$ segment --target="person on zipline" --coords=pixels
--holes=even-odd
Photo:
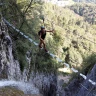
[[[44,40],[46,36],[46,32],[53,32],[53,30],[51,31],[46,31],[44,26],[42,26],[40,31],[38,33],[40,41],[39,46],[39,48],[42,48],[42,43],[43,45],[43,49],[44,47],[45,52],[48,52],[46,48]]]

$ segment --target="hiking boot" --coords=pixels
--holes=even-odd
[[[48,52],[47,48],[46,50],[45,48],[45,52]]]
[[[41,48],[43,47],[39,45],[39,48]]]

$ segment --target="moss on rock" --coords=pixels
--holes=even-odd
[[[0,96],[43,96],[40,94],[35,94],[29,95],[25,95],[23,91],[22,93],[22,91],[15,88],[9,87],[3,87],[5,88],[0,88]]]

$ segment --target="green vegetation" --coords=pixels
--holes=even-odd
[[[5,88],[0,88],[0,95],[3,96],[24,96],[24,93],[21,91],[17,89],[10,87],[3,87]]]
[[[93,3],[94,4],[95,3],[96,5],[96,1],[94,0],[72,0],[76,2],[81,2],[86,3],[84,2],[89,3]]]
[[[12,87],[2,87],[4,88],[0,88],[0,96],[2,96],[30,96],[26,94],[26,95],[24,93],[24,92],[16,88]],[[40,94],[31,94],[33,95],[29,95],[32,96],[43,96]]]
[[[79,3],[81,4],[76,4],[71,6],[70,9],[72,10],[77,14],[84,17],[85,23],[86,21],[89,22],[91,24],[96,25],[96,5],[94,4],[85,4]]]
[[[4,17],[15,26],[22,31],[27,35],[37,42],[39,42],[38,36],[37,35],[40,28],[43,24],[43,19],[45,20],[44,24],[47,30],[52,29],[56,30],[55,31],[54,34],[52,34],[48,33],[47,35],[46,42],[48,50],[55,54],[63,60],[68,63],[72,66],[73,66],[77,69],[82,70],[87,67],[88,67],[86,62],[85,64],[85,60],[89,61],[91,57],[90,57],[93,52],[96,51],[95,44],[96,41],[95,34],[96,36],[95,31],[96,27],[95,26],[95,22],[94,25],[92,25],[87,22],[89,22],[87,16],[81,14],[82,12],[82,8],[80,4],[80,9],[81,11],[77,14],[76,14],[71,10],[76,10],[74,11],[78,12],[77,7],[77,5],[72,6],[71,9],[66,7],[67,8],[62,8],[55,5],[50,4],[46,4],[42,2],[37,2],[35,1],[31,2],[27,0],[17,0],[17,2],[9,2],[9,0],[6,0],[7,4],[6,6],[2,6],[2,12]],[[62,66],[62,64],[59,64],[47,54],[42,51],[44,50],[39,51],[39,49],[35,46],[32,44],[31,44],[19,34],[15,33],[11,28],[9,28],[10,32],[10,34],[13,38],[14,45],[15,47],[13,48],[17,51],[14,51],[14,53],[19,61],[20,61],[21,70],[23,71],[24,67],[29,65],[26,59],[26,53],[27,51],[31,51],[32,54],[31,55],[32,60],[31,61],[31,67],[32,71],[34,69],[41,71],[47,71],[47,72],[51,71],[56,70],[58,66]],[[86,10],[86,6],[89,8],[88,5],[83,5],[86,11],[85,13],[91,11]],[[94,64],[92,63],[90,68],[92,68],[93,67],[95,63]],[[90,9],[91,10],[96,10],[95,6],[93,9]],[[91,63],[90,61],[89,65]]]

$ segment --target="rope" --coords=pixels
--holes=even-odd
[[[87,38],[84,37],[80,35],[77,35],[88,41],[92,43],[96,44],[96,42],[92,41]]]
[[[92,81],[92,80],[87,78],[87,76],[83,75],[85,74],[80,73],[79,72],[79,71],[72,67],[67,63],[64,62],[64,64],[63,61],[64,60],[62,60],[55,55],[48,51],[47,53],[52,57],[57,59],[56,60],[59,62],[57,63],[62,63],[68,68],[72,70],[74,73],[78,73],[84,80],[88,80],[88,82],[89,82],[94,86],[96,86],[96,82]],[[26,35],[22,32],[16,28],[11,24],[4,18],[3,17],[4,22],[9,26],[13,28],[16,32],[18,32],[32,43],[36,46],[40,45],[28,36]]]
[[[91,90],[87,88],[87,87],[80,83],[81,86],[88,91],[88,94],[84,96],[88,96],[94,88],[94,86],[92,86]],[[93,92],[92,92],[94,96],[96,96],[96,94]]]
[[[92,43],[96,44],[96,42],[89,40],[89,39],[82,36],[78,34],[79,37],[81,37],[86,40]],[[52,22],[51,20],[47,19],[47,21]],[[58,25],[53,22],[52,24],[57,25],[58,27]]]
[[[91,51],[92,52],[94,53],[92,54],[96,53],[96,51],[94,51],[86,47],[86,49]],[[72,40],[74,39],[72,39],[68,37],[67,36],[68,39]],[[80,43],[77,43],[82,46],[84,46]],[[77,39],[81,39],[79,38],[77,37]]]

